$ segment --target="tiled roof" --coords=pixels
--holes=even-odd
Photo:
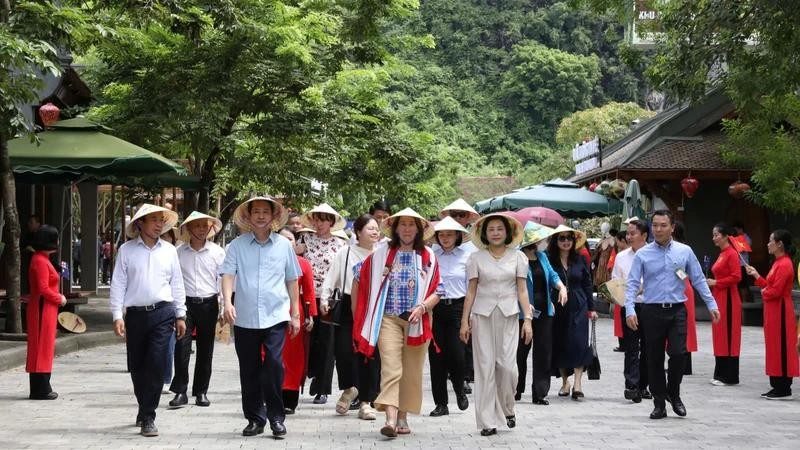
[[[721,160],[720,145],[725,142],[725,137],[719,132],[712,132],[695,138],[685,139],[665,137],[662,143],[656,145],[647,153],[625,165],[626,169],[634,169],[647,170],[662,169],[666,170],[675,169],[702,170],[733,170]]]

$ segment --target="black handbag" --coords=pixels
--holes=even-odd
[[[587,374],[589,380],[600,380],[601,368],[597,351],[595,325],[596,321],[592,319],[591,326],[591,345],[593,357],[592,363],[587,367]]]
[[[348,246],[344,268],[344,272],[341,287],[336,287],[328,299],[328,313],[321,316],[320,320],[324,323],[335,326],[339,326],[341,321],[342,307],[342,298],[344,294],[344,288],[347,278],[350,248]]]

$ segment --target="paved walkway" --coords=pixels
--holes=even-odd
[[[473,408],[460,413],[451,398],[451,415],[442,418],[410,417],[413,434],[388,442],[377,433],[382,421],[368,422],[358,420],[353,413],[343,418],[333,413],[335,394],[328,405],[314,405],[304,396],[297,415],[287,418],[288,437],[277,442],[267,435],[245,438],[239,434],[246,423],[241,415],[237,364],[233,346],[218,345],[209,395],[212,405],[208,408],[190,406],[176,411],[163,408],[172,396],[164,395],[156,422],[162,435],[155,438],[141,438],[133,425],[136,407],[129,376],[125,372],[125,351],[123,343],[73,353],[56,358],[52,383],[61,397],[53,402],[27,400],[27,377],[22,367],[0,373],[0,448],[87,448],[91,449],[154,448],[293,448],[358,448],[393,447],[453,449],[470,448],[718,448],[722,447],[797,448],[800,401],[772,402],[759,397],[769,386],[764,374],[762,329],[745,327],[740,387],[714,387],[707,383],[713,370],[709,324],[699,324],[700,352],[694,355],[694,375],[684,378],[683,397],[689,416],[682,419],[669,412],[669,418],[657,422],[647,419],[653,404],[646,401],[638,405],[623,400],[622,354],[610,351],[616,344],[609,319],[600,319],[598,333],[603,371],[601,381],[584,382],[585,401],[577,402],[555,396],[559,383],[554,382],[549,407],[531,405],[529,392],[517,406],[518,426],[513,430],[501,429],[497,436],[481,438],[475,425]],[[426,414],[433,408],[427,374],[423,410]]]

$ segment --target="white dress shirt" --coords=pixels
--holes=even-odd
[[[182,271],[186,297],[192,297],[205,298],[220,294],[220,282],[219,269],[225,258],[225,251],[218,245],[210,241],[206,241],[204,247],[197,251],[193,249],[188,242],[176,248]]]
[[[459,247],[454,248],[450,251],[446,252],[439,246],[433,251],[436,255],[440,271],[440,276],[443,286],[443,291],[441,297],[451,299],[465,297],[467,290],[467,276],[466,271],[467,261],[471,252]]]
[[[123,244],[118,250],[110,292],[110,303],[113,320],[123,319],[123,308],[134,306],[147,306],[164,301],[174,302],[176,317],[183,317],[186,313],[184,283],[176,248],[160,238],[152,248],[146,246],[142,239],[138,237]]]
[[[616,255],[611,275],[611,279],[620,279],[627,280],[628,274],[632,265],[635,255],[635,253],[630,246]],[[637,295],[636,302],[641,303],[642,299],[641,295]]]

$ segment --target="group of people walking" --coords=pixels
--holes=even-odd
[[[561,378],[558,396],[584,400],[583,374],[594,358],[589,341],[590,321],[595,320],[592,270],[584,252],[587,234],[562,224],[553,229],[534,222],[523,224],[503,213],[480,216],[461,198],[442,209],[435,225],[408,207],[394,214],[383,201],[355,220],[350,242],[336,236],[344,227],[344,217],[324,203],[291,221],[287,209],[273,197],[256,196],[239,205],[232,216],[241,233],[224,251],[210,239],[223,228],[218,219],[195,211],[178,228],[183,242],[177,249],[159,237],[179,222],[176,212],[150,204],[141,206],[125,230],[131,239],[118,249],[110,298],[115,333],[126,338],[128,367],[139,407],[135,421],[145,437],[159,434],[155,423],[170,337],[175,335],[175,374],[170,387],[176,396],[168,403],[173,409],[188,404],[189,360],[193,330],[197,347],[191,395],[198,406],[207,406],[217,320],[232,326],[239,367],[245,437],[263,433],[268,423],[273,436],[286,435],[285,417],[295,413],[307,377],[314,404],[327,404],[335,365],[341,394],[334,406],[339,415],[356,409],[361,420],[376,420],[379,411],[386,415],[379,433],[390,438],[413,432],[408,413],[421,414],[424,361],[429,360],[435,417],[449,414],[448,378],[459,410],[468,410],[468,359],[474,371],[474,408],[480,435],[491,436],[502,426],[516,427],[515,403],[525,394],[529,353],[532,349],[531,398],[534,405],[546,406],[552,377]],[[624,238],[630,247],[615,255],[610,276],[626,280],[623,337],[625,398],[638,402],[653,395],[653,420],[666,416],[666,402],[678,416],[687,414],[679,393],[687,353],[687,281],[697,291],[711,313],[717,362],[713,384],[737,384],[741,306],[735,286],[742,276],[730,230],[722,224],[714,228],[713,239],[722,252],[712,269],[715,278],[707,280],[691,248],[673,239],[675,224],[670,211],[655,211],[651,222],[629,220]],[[765,398],[785,398],[798,371],[797,340],[791,297],[793,278],[791,235],[779,229],[770,236],[769,251],[777,259],[766,279],[748,264],[745,270],[763,290],[768,373],[773,388]],[[48,310],[63,302],[50,265],[36,264],[31,269],[32,297],[28,325],[46,331],[30,338],[28,368],[31,373],[31,398],[56,398],[49,384],[53,350],[40,342],[54,339],[55,325]],[[43,236],[39,259],[45,258],[59,236]]]

